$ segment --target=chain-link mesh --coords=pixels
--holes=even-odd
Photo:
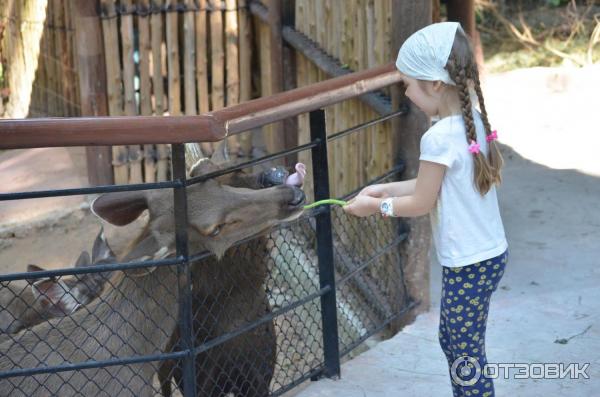
[[[176,264],[123,270],[44,277],[29,272],[27,280],[3,281],[0,285],[2,332],[0,339],[0,395],[157,395],[182,392],[183,384],[182,360],[177,358],[114,365],[117,360],[138,359],[164,353],[184,355],[180,344],[178,275]],[[270,233],[230,249],[219,262],[212,256],[192,264],[192,310],[197,396],[225,395],[254,396],[277,395],[293,384],[314,374],[323,364],[323,341],[315,217],[307,215]],[[359,218],[346,215],[339,207],[331,209],[332,219],[340,352],[345,353],[380,328],[408,301],[404,284],[398,246],[403,236],[400,220],[377,217]],[[14,370],[45,369],[51,372],[55,366],[61,372],[28,374]],[[97,291],[100,282],[104,291],[90,299],[80,291]],[[96,363],[99,368],[85,368]],[[68,369],[79,364],[84,368]]]

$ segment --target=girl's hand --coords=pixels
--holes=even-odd
[[[379,206],[380,200],[376,198],[366,195],[357,195],[354,199],[350,200],[348,204],[342,207],[342,208],[346,213],[360,217],[364,217],[369,216],[379,211]]]
[[[367,196],[378,198],[386,198],[391,196],[388,194],[386,185],[382,184],[374,184],[376,185],[371,185],[364,188],[357,194]]]

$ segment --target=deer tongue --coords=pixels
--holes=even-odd
[[[296,172],[292,174],[286,179],[285,184],[288,185],[301,187],[303,184],[306,173],[306,166],[302,163],[297,163],[295,167]]]

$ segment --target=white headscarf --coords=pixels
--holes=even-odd
[[[408,76],[419,80],[436,81],[442,81],[447,84],[456,85],[445,68],[453,45],[457,29],[462,29],[459,23],[455,22],[443,22],[430,25],[414,33],[404,42],[399,51],[396,63],[397,69],[402,73]]]

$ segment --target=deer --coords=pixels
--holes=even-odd
[[[30,263],[27,267],[27,272],[32,273],[32,279],[13,281],[0,289],[0,335],[13,334],[23,329],[28,328],[54,317],[61,317],[71,314],[100,295],[108,275],[102,272],[98,273],[87,273],[76,276],[58,279],[53,277],[40,279],[34,277],[36,272],[45,271],[46,269]],[[91,259],[88,251],[83,251],[75,262],[74,267],[77,268],[114,262],[115,256],[106,239],[102,228],[94,241]]]
[[[148,268],[130,268],[114,272],[109,284],[100,296],[82,309],[64,317],[52,319],[20,332],[18,339],[0,343],[0,373],[16,369],[77,363],[92,360],[109,360],[115,357],[144,356],[168,351],[169,344],[177,330],[178,296],[179,275],[173,266],[159,265]],[[302,215],[305,198],[303,191],[297,186],[280,184],[261,189],[262,174],[247,174],[240,171],[223,177],[210,179],[186,187],[188,211],[187,230],[190,253],[207,251],[214,254],[216,266],[206,269],[196,263],[191,264],[194,287],[202,285],[214,290],[222,280],[210,278],[227,275],[220,262],[228,248],[247,238],[263,235],[277,225],[296,219]],[[100,196],[90,205],[92,212],[111,225],[122,226],[131,223],[147,210],[148,220],[146,227],[131,243],[128,250],[117,259],[124,262],[151,259],[171,258],[175,256],[175,246],[173,192],[168,190],[108,193]],[[75,371],[66,376],[54,374],[35,375],[15,380],[8,378],[0,379],[0,395],[44,395],[48,394],[119,395],[145,396],[156,394],[151,381],[158,368],[151,362],[140,362],[127,365],[119,365]],[[221,168],[211,160],[197,162],[190,173],[193,178]],[[251,289],[262,289],[256,285]]]

